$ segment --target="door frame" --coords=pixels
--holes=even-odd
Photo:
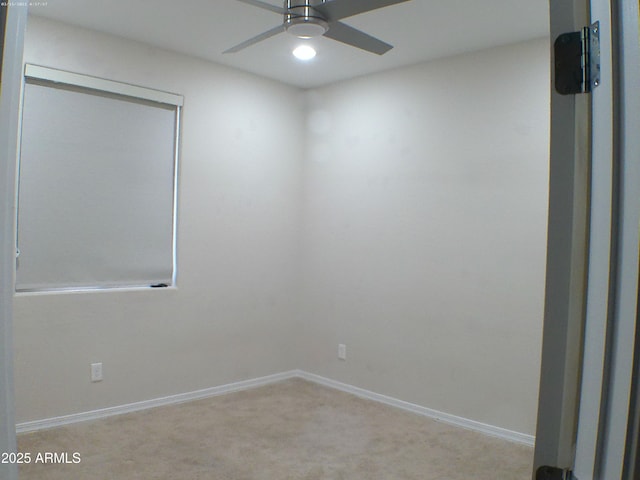
[[[534,461],[534,473],[539,467],[548,466],[570,469],[573,464],[578,412],[579,384],[582,351],[583,321],[585,315],[589,220],[591,99],[590,95],[561,95],[554,90],[551,80],[551,131],[548,232],[544,319],[538,415]],[[550,0],[551,78],[555,76],[553,40],[564,33],[577,31],[589,23],[589,0]]]
[[[636,344],[638,303],[640,198],[640,93],[633,89],[640,75],[640,49],[637,0],[551,0],[551,28],[552,40],[562,33],[576,31],[599,20],[601,81],[591,94],[562,98],[552,91],[551,169],[547,285],[540,396],[534,472],[542,464],[569,470],[578,480],[632,479],[632,419],[635,412],[631,399],[634,361],[640,367],[640,344]],[[576,185],[587,193],[587,229],[584,233],[577,224],[561,225],[553,221],[563,214],[567,223],[582,219],[571,215],[571,205],[575,214],[584,203],[576,202]],[[585,266],[578,259],[586,246],[584,289],[576,288],[568,297],[571,268]],[[570,260],[553,263],[562,247]],[[589,175],[581,175],[580,162],[586,163]],[[566,289],[557,295],[551,290],[558,287]],[[586,137],[575,134],[585,127]],[[562,187],[568,192],[562,204]],[[583,316],[577,313],[582,302]],[[575,242],[567,251],[570,239]],[[584,12],[590,12],[586,22]],[[579,283],[580,274],[573,278]],[[566,174],[573,167],[573,175]]]
[[[0,98],[0,184],[0,360],[2,365],[0,369],[0,452],[16,452],[15,413],[13,379],[13,348],[12,307],[14,288],[14,268],[16,253],[14,230],[15,224],[15,174],[18,147],[17,140],[19,103],[22,80],[22,65],[24,38],[27,16],[27,7],[10,5],[1,7],[6,10],[4,34],[0,56],[1,75]],[[18,476],[17,465],[0,463],[0,479],[17,480]]]

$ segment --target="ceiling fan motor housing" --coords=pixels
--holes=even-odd
[[[285,10],[284,23],[287,32],[300,38],[310,38],[322,35],[328,31],[329,25],[327,21],[314,7],[318,5],[323,4],[326,0],[284,0],[284,7]]]

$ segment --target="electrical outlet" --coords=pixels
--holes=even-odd
[[[338,358],[342,360],[346,360],[346,345],[344,344],[339,344],[338,347]]]
[[[91,381],[94,382],[98,382],[103,380],[103,374],[102,363],[95,363],[91,364]]]

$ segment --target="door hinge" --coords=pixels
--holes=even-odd
[[[562,469],[557,467],[545,466],[540,466],[536,471],[536,475],[535,480],[578,480],[570,469]]]
[[[599,21],[587,26],[576,32],[565,33],[559,36],[554,43],[555,85],[556,91],[563,95],[567,95],[590,92],[600,84],[600,58]]]

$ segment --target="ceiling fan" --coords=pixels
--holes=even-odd
[[[323,36],[366,51],[381,55],[393,48],[393,46],[341,22],[342,19],[373,10],[405,2],[409,0],[285,0],[282,8],[257,0],[238,0],[238,1],[283,15],[283,23],[259,35],[237,45],[222,53],[235,53],[263,40],[285,31],[299,38],[308,38]]]

